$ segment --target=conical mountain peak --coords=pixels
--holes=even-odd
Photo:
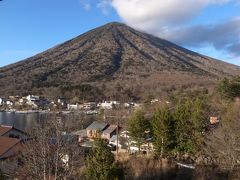
[[[1,95],[25,94],[29,93],[34,94],[46,94],[49,96],[71,96],[75,93],[86,98],[97,98],[108,97],[140,99],[144,98],[148,94],[152,94],[161,95],[170,88],[198,86],[205,86],[208,88],[213,85],[215,80],[224,76],[239,75],[239,67],[198,54],[167,41],[145,33],[140,32],[124,24],[116,22],[112,22],[83,34],[73,39],[30,58],[8,66],[0,68],[0,82],[1,86],[0,91]]]

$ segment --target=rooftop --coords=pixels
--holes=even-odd
[[[26,134],[25,132],[12,126],[0,125],[0,136],[2,136],[8,132],[13,129],[19,132]]]
[[[103,133],[105,133],[109,134],[116,130],[117,129],[117,125],[110,125],[110,126],[106,128],[108,129],[105,129]]]
[[[94,122],[85,129],[90,130],[99,130],[103,131],[108,125],[107,123],[103,122],[94,121]]]
[[[12,126],[8,126],[0,125],[0,136],[4,135],[6,133],[12,129],[13,127]]]
[[[11,138],[5,137],[0,136],[0,156],[1,156],[3,155],[16,145],[20,142],[20,140],[15,138]]]

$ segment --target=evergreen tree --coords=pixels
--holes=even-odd
[[[174,118],[176,123],[175,127],[176,135],[176,144],[177,142],[176,150],[179,152],[188,152],[193,153],[197,151],[199,147],[203,140],[203,137],[202,132],[204,127],[204,123],[206,118],[206,108],[207,106],[204,98],[203,97],[199,97],[192,101],[188,99],[187,100],[183,102],[179,101],[178,105],[176,107],[174,114]]]
[[[240,76],[236,77],[235,77],[231,79],[225,78],[218,84],[217,90],[221,95],[221,96],[225,97],[229,99],[234,99],[236,97],[240,97]]]
[[[137,110],[129,120],[127,126],[128,132],[129,130],[130,136],[131,138],[136,141],[139,149],[140,151],[140,148],[141,144],[145,141],[146,135],[146,131],[150,129],[150,122],[145,119],[143,111],[139,110]]]
[[[179,102],[176,107],[175,111],[173,115],[176,122],[175,130],[176,136],[176,144],[177,142],[176,150],[179,152],[193,152],[194,150],[193,142],[192,137],[193,137],[192,132],[192,122],[190,121],[191,117],[191,102],[188,100],[184,102]]]
[[[158,155],[166,155],[170,153],[174,148],[175,144],[175,123],[171,113],[170,110],[166,109],[168,108],[166,107],[162,108],[158,108],[155,112],[152,119],[153,139],[153,141],[155,149],[155,154]]]
[[[87,170],[86,173],[86,178],[90,180],[100,180],[119,179],[124,179],[124,175],[122,170],[116,166],[114,156],[110,149],[104,141],[99,139],[100,140],[96,140],[92,151],[87,158],[86,163]]]
[[[197,149],[200,144],[201,144],[203,140],[203,136],[202,134],[204,127],[205,119],[207,118],[206,115],[206,110],[205,110],[207,106],[204,99],[198,98],[197,99],[193,101],[192,106],[192,113],[191,117],[192,121],[193,138],[195,145],[195,149]]]

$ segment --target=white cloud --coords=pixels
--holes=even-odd
[[[165,28],[174,25],[185,22],[190,20],[197,15],[201,10],[207,6],[216,4],[220,5],[228,2],[232,0],[112,0],[112,5],[116,10],[120,17],[128,24],[133,26],[144,30],[155,29],[160,25]]]
[[[238,4],[240,0],[111,0],[111,6],[114,8],[125,23],[135,28],[146,32],[151,33],[184,46],[194,48],[211,47],[220,53],[228,53],[229,57],[240,57],[240,18],[233,19],[223,22],[212,24],[208,24],[190,25],[198,15],[203,12],[204,8],[211,6],[221,6],[227,3],[233,3]]]
[[[91,5],[89,0],[80,0],[80,4],[83,6],[84,10],[89,11],[91,9]]]

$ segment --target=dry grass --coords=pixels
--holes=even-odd
[[[190,170],[182,169],[180,169],[177,167],[172,163],[166,159],[158,160],[160,159],[155,159],[151,156],[143,155],[132,155],[130,156],[126,154],[123,155],[119,157],[119,161],[123,164],[125,170],[126,178],[127,179],[131,180],[136,179],[136,180],[157,179],[155,180],[164,179],[171,179],[175,180],[186,179],[192,179],[192,174],[194,173]]]

